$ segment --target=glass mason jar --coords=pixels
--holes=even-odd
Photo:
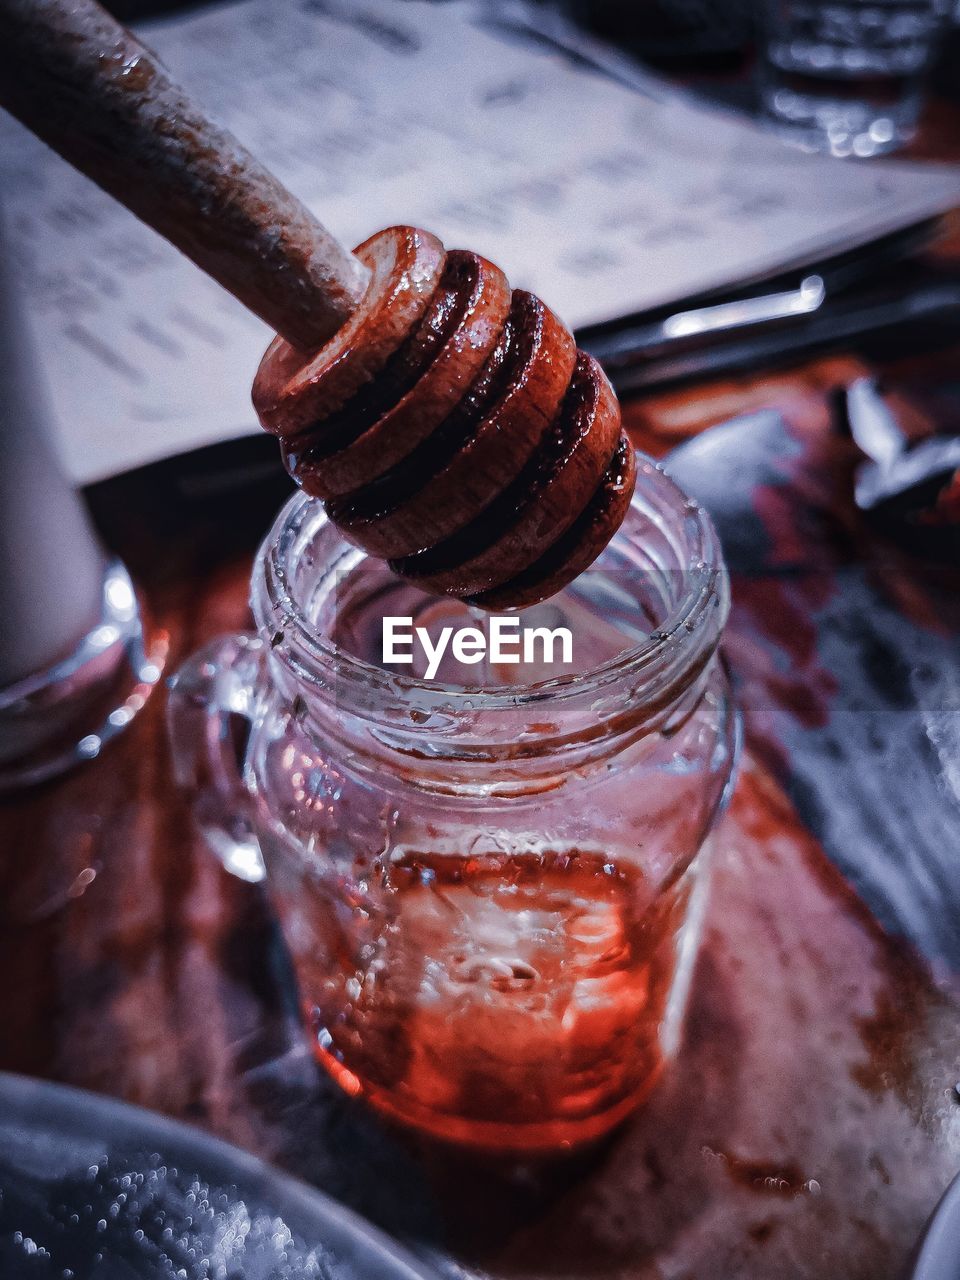
[[[460,601],[425,595],[343,540],[317,503],[298,494],[286,505],[257,557],[251,586],[257,634],[226,637],[195,656],[174,681],[169,714],[179,778],[194,789],[199,820],[229,869],[252,880],[265,876],[294,964],[304,1015],[319,1060],[343,1088],[395,1119],[447,1140],[514,1152],[559,1149],[603,1134],[641,1101],[675,1048],[700,932],[711,832],[728,792],[736,753],[737,721],[717,647],[728,608],[728,579],[710,519],[652,463],[641,460],[632,512],[599,561],[560,595],[519,615],[522,626],[568,627],[574,643],[570,662],[447,664],[429,681],[421,668],[382,662],[382,617],[402,616],[429,630],[479,622]],[[240,771],[227,718],[238,713],[250,722]]]

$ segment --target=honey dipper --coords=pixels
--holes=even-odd
[[[252,399],[262,425],[278,437],[287,471],[307,493],[321,499],[341,534],[412,582],[490,609],[529,605],[558,591],[594,561],[625,517],[635,481],[634,453],[621,426],[616,396],[596,360],[578,349],[570,333],[538,297],[512,288],[499,268],[477,254],[445,247],[428,231],[398,225],[379,232],[350,253],[229,134],[212,124],[170,79],[155,56],[92,0],[0,0],[0,103],[59,153],[148,223],[278,332],[256,374]]]

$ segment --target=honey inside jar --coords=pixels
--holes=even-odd
[[[322,1063],[349,1093],[362,1093],[385,1114],[442,1138],[493,1149],[550,1150],[597,1136],[632,1109],[652,1087],[662,1064],[660,1032],[674,975],[677,935],[684,919],[689,883],[686,879],[656,895],[640,873],[581,850],[512,855],[477,847],[466,856],[398,851],[370,867],[384,889],[377,907],[367,908],[362,888],[350,920],[344,921],[337,898],[320,890],[312,896],[310,929],[335,941],[341,967],[315,966],[309,953],[299,956],[298,972],[305,1012]]]

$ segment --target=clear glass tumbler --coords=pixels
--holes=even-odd
[[[251,590],[257,633],[221,639],[196,656],[176,677],[169,715],[179,777],[195,790],[197,811],[216,851],[236,874],[265,879],[292,957],[305,1019],[318,1059],[349,1094],[362,1095],[388,1116],[441,1138],[489,1149],[529,1152],[562,1148],[604,1133],[644,1098],[677,1040],[700,929],[711,832],[728,791],[738,729],[717,647],[728,608],[729,585],[709,518],[651,463],[643,462],[629,519],[596,565],[557,597],[519,615],[524,626],[568,626],[574,639],[571,662],[470,666],[470,684],[451,666],[428,681],[418,669],[382,663],[381,622],[385,615],[408,617],[430,630],[475,621],[461,602],[431,597],[403,583],[342,539],[316,503],[297,495],[285,508],[257,557]],[[229,718],[238,714],[250,722],[242,769],[238,771]]]
[[[764,0],[760,67],[762,108],[787,140],[840,157],[866,157],[890,152],[910,140],[915,131],[922,100],[924,79],[942,22],[937,0]]]

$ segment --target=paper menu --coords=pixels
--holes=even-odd
[[[672,95],[646,97],[545,51],[477,25],[479,9],[467,0],[362,0],[244,0],[152,26],[145,35],[176,76],[348,244],[390,223],[411,222],[433,229],[451,246],[469,245],[501,264],[515,285],[533,288],[572,326],[626,314],[842,247],[949,206],[960,198],[960,174],[953,170],[882,163],[851,165],[798,154],[747,123]],[[13,252],[19,258],[57,415],[64,460],[76,481],[89,481],[164,455],[255,429],[248,388],[269,335],[264,327],[170,247],[5,117],[0,125],[0,185]]]

